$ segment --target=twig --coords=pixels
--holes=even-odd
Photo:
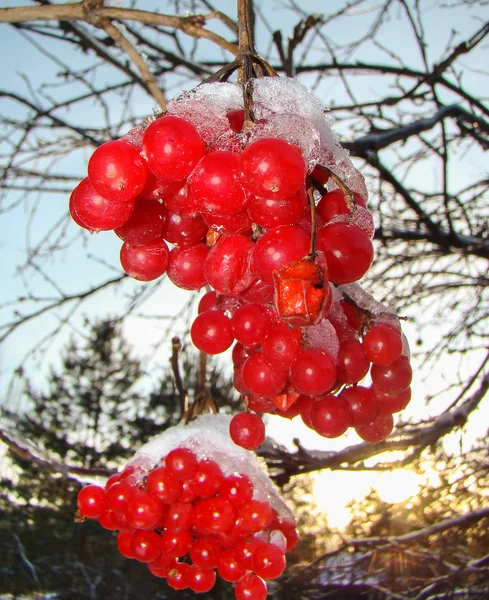
[[[109,36],[126,52],[141,74],[142,79],[148,90],[155,99],[162,110],[165,111],[167,103],[164,94],[160,89],[153,74],[150,71],[146,63],[132,43],[122,34],[122,32],[107,19],[103,19],[100,25]]]
[[[172,354],[170,360],[170,362],[176,386],[179,394],[180,412],[180,420],[187,414],[189,406],[188,397],[188,392],[183,383],[180,371],[179,362],[179,358],[182,347],[181,340],[176,336],[172,338]]]

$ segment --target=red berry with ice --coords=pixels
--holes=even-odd
[[[81,515],[87,518],[96,518],[104,526],[104,513],[124,514],[133,529],[119,532],[116,545],[122,556],[147,564],[150,572],[157,577],[166,579],[168,584],[175,589],[190,589],[197,593],[211,591],[218,577],[236,584],[235,598],[267,598],[266,580],[278,578],[285,568],[287,540],[291,539],[290,550],[297,538],[293,516],[279,495],[277,489],[268,477],[264,463],[253,453],[236,445],[229,436],[231,418],[223,415],[204,415],[191,422],[170,428],[143,446],[137,453],[115,483],[108,481],[106,489],[93,485],[83,488],[78,495],[78,504]],[[186,497],[183,489],[185,481],[197,491],[195,495]]]

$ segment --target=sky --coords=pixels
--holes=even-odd
[[[2,298],[11,301],[30,288],[45,296],[53,295],[54,285],[30,271],[24,274],[15,267],[25,259],[26,249],[40,240],[66,210],[67,198],[65,194],[51,194],[47,198],[33,192],[26,203],[0,216],[0,250],[4,258],[0,263],[0,278],[4,282]],[[63,334],[49,341],[44,352],[34,361],[25,362],[24,356],[34,340],[49,334],[49,330],[68,315],[69,307],[24,326],[0,350],[0,386],[6,391],[13,370],[24,363],[32,380],[43,386],[49,365],[59,365],[60,349],[71,333],[83,331],[83,315],[100,316],[119,313],[131,290],[146,285],[135,282],[122,290],[112,289],[85,303],[73,326],[65,329]],[[66,294],[82,290],[89,283],[94,285],[108,274],[115,277],[120,271],[118,256],[120,241],[111,233],[82,237],[75,224],[71,224],[68,235],[78,241],[66,252],[45,259],[49,274],[55,274]],[[9,59],[3,62],[0,88],[29,94],[24,73],[34,89],[71,61],[84,59],[66,49],[65,45],[53,43],[49,50],[61,62],[56,66],[12,27],[1,25],[0,50]],[[155,368],[167,360],[170,350],[168,324],[165,319],[147,320],[131,314],[124,323],[124,332],[137,354]],[[430,30],[429,56],[438,57],[455,27],[461,38],[476,30],[482,12],[459,9],[446,11],[446,21],[441,21],[434,1],[427,13],[426,28]],[[337,441],[325,440],[295,420],[270,419],[269,430],[272,436],[282,443],[290,445],[293,437],[299,437],[306,447],[328,450],[337,449],[348,441],[357,441],[354,435]],[[343,474],[326,473],[317,484],[317,497],[326,497],[328,487],[336,490],[335,502],[329,502],[330,511],[335,504],[341,522],[341,507],[362,489],[367,491],[372,480],[368,477],[354,489]],[[344,40],[356,38],[368,29],[377,1],[367,1],[347,17],[337,20],[330,32]],[[160,316],[176,312],[188,299],[188,294],[175,288],[167,281],[148,298],[144,308],[147,314]],[[414,399],[406,413],[416,415],[438,409],[437,403],[426,408],[425,396],[438,387],[453,367],[449,359],[433,373],[428,383],[420,377],[413,385]],[[290,33],[298,18],[275,1],[259,4],[272,26]],[[382,41],[385,46],[396,47],[401,55],[410,46],[410,32],[396,25],[394,10],[391,23],[382,30]],[[58,163],[54,170],[84,177],[90,151],[83,149]],[[320,91],[325,103],[342,103],[347,99],[339,79],[331,78],[322,84]],[[353,54],[351,60],[386,59],[385,51],[372,43],[366,43],[361,55]],[[151,114],[155,102],[140,92],[135,99],[136,110],[142,115]],[[401,490],[399,475],[394,473],[377,480],[379,487]],[[94,115],[87,105],[78,105],[76,118],[81,124],[93,122]],[[372,83],[364,79],[363,96],[374,98],[382,92],[379,81]],[[318,0],[304,0],[299,4],[305,12],[319,12],[325,5]],[[430,164],[418,172],[427,187],[433,174]],[[486,419],[471,423],[472,435],[484,433]],[[107,70],[98,76],[97,84],[114,82],[114,74]],[[404,494],[414,493],[423,480],[411,478]],[[170,88],[188,84],[178,77],[171,81],[167,76],[163,82]],[[469,162],[471,170],[482,171],[486,166],[476,158]],[[148,1],[141,4],[148,11],[157,5],[163,13],[165,4]],[[0,98],[0,111],[12,110],[13,102]],[[414,53],[409,57],[414,68],[422,68],[421,58]],[[309,60],[321,57],[321,48],[315,45],[311,48]],[[258,48],[267,36],[261,24],[257,31]],[[209,57],[222,58],[222,52],[208,45]],[[187,324],[184,319],[176,323],[176,333],[184,333]],[[407,329],[408,338],[414,342],[417,336],[416,330],[408,324]],[[115,95],[110,109],[116,114],[122,109]],[[13,318],[7,309],[0,313],[0,323]],[[229,12],[229,2],[217,0],[215,6]],[[166,338],[167,342],[155,355],[151,348]],[[20,397],[14,393],[5,399],[9,403],[20,402]],[[455,172],[454,186],[463,182],[460,173]],[[484,53],[477,51],[475,56],[482,66]],[[11,194],[4,200],[8,203],[17,200],[16,194]],[[21,6],[28,2],[17,0],[7,6]],[[224,26],[212,24],[217,32],[225,33]],[[466,71],[467,82],[479,75]],[[30,219],[29,213],[33,207],[36,211],[35,219]],[[95,257],[104,256],[105,264],[101,264]],[[313,79],[305,77],[303,81],[312,85]],[[0,143],[0,152],[5,151],[5,144]],[[405,483],[410,476],[406,475],[400,480]],[[19,118],[24,114],[16,108]]]

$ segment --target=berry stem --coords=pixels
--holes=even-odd
[[[310,207],[311,219],[311,235],[310,240],[309,259],[314,260],[316,253],[316,237],[317,229],[316,210],[316,206],[314,196],[314,192],[312,183],[310,182],[308,177],[307,193]]]
[[[220,411],[211,393],[207,377],[207,369],[208,355],[200,350],[199,355],[198,388],[198,391],[194,399],[183,416],[186,423],[188,423],[200,415],[209,412],[216,414]]]
[[[179,357],[182,347],[180,339],[176,336],[172,338],[172,354],[170,360],[170,362],[177,389],[179,394],[180,412],[180,418],[183,418],[188,411],[189,405],[188,390],[184,387],[179,365]]]
[[[354,211],[356,207],[355,199],[354,198],[354,194],[348,186],[335,174],[327,167],[317,163],[316,168],[328,174],[330,178],[331,178],[344,194],[346,204],[351,213]]]

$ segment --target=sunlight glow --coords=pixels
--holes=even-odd
[[[385,472],[368,471],[355,473],[354,477],[349,473],[323,471],[316,474],[313,488],[315,500],[320,508],[324,509],[327,513],[329,525],[334,528],[343,529],[352,518],[352,514],[347,505],[354,500],[360,500],[369,494],[371,490],[375,490],[383,501],[390,503],[397,503],[405,501],[419,492],[421,487],[431,478],[429,474],[418,474],[408,469]]]

